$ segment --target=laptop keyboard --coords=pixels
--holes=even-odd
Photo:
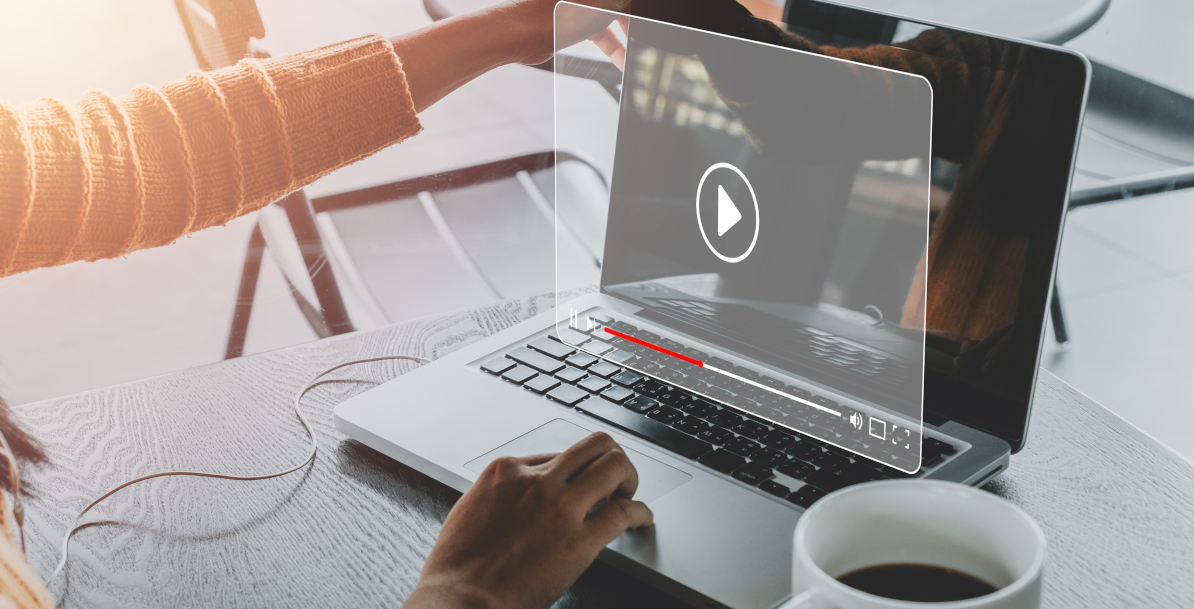
[[[801,369],[849,384],[857,388],[870,388],[877,391],[907,391],[910,384],[918,380],[918,376],[908,364],[880,350],[821,329],[804,326],[792,326],[786,331],[780,330],[770,341],[767,336],[751,337],[750,343],[792,363],[792,369]],[[785,328],[782,322],[778,323],[766,315],[744,305],[669,298],[649,298],[655,305],[654,311],[665,314],[693,326],[718,334],[726,327],[766,327]],[[722,317],[731,318],[725,322]]]
[[[815,439],[778,427],[742,412],[722,406],[677,387],[626,368],[605,358],[612,354],[619,363],[650,354],[635,355],[634,344],[610,345],[601,358],[579,351],[549,336],[535,339],[481,365],[482,371],[635,435],[662,448],[805,508],[830,492],[861,482],[912,476]],[[956,446],[928,436],[922,438],[922,468],[936,467],[958,452]],[[624,331],[644,333],[626,322],[608,320],[610,327]],[[671,341],[674,351],[686,348]]]

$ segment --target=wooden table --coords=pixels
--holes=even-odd
[[[87,528],[76,535],[66,575],[50,588],[66,607],[397,607],[416,584],[420,568],[455,497],[455,492],[337,433],[332,426],[332,407],[345,398],[410,369],[406,363],[381,363],[349,368],[344,376],[362,380],[317,388],[303,403],[320,438],[316,464],[281,479],[248,483],[193,478],[152,480],[117,494],[99,508],[97,517],[122,523]],[[551,296],[510,301],[197,368],[116,387],[18,407],[17,418],[48,446],[52,466],[24,474],[39,495],[28,503],[29,557],[43,578],[57,561],[60,538],[70,519],[88,500],[121,481],[167,468],[246,473],[275,471],[305,455],[306,437],[291,410],[292,396],[317,372],[347,360],[386,354],[411,354],[434,359],[553,306]],[[1046,607],[1194,607],[1194,466],[1049,373],[1042,371],[1027,447],[1012,459],[1010,470],[986,487],[1026,509],[1042,526],[1048,539],[1044,602]],[[593,566],[560,604],[567,607],[669,607],[678,603],[602,565]]]

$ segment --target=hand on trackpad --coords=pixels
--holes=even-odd
[[[491,461],[504,456],[521,457],[538,454],[557,453],[564,451],[592,432],[562,419],[555,419],[484,454],[466,463],[465,468],[479,475]],[[674,490],[690,480],[693,476],[626,447],[622,448],[638,472],[639,484],[634,499],[648,504]]]

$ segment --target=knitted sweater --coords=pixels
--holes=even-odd
[[[220,224],[260,208],[337,169],[420,132],[420,127],[402,68],[389,42],[378,36],[369,36],[290,56],[264,60],[249,59],[220,70],[192,73],[182,80],[156,88],[141,87],[120,99],[93,90],[72,106],[53,99],[40,100],[18,109],[0,102],[0,277],[42,267],[121,256],[139,249],[168,244],[191,232]]]
[[[167,244],[188,233],[227,222],[262,207],[335,170],[418,133],[421,129],[402,67],[389,42],[378,36],[369,36],[290,56],[262,60],[246,59],[232,67],[194,74],[157,88],[141,87],[122,99],[91,91],[73,106],[48,98],[17,109],[0,102],[0,277],[42,267],[121,256],[135,250]],[[11,521],[0,493],[0,608],[52,607],[49,597],[9,535]]]

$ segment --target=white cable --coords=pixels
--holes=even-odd
[[[79,529],[92,523],[78,524],[80,519],[91,509],[115,493],[131,485],[154,478],[172,476],[188,476],[213,478],[242,481],[252,481],[268,479],[283,476],[294,472],[306,466],[314,460],[317,450],[317,436],[300,408],[301,399],[312,389],[318,385],[321,378],[335,371],[348,366],[379,361],[396,360],[414,361],[423,364],[430,362],[426,359],[415,357],[397,355],[355,360],[339,364],[316,375],[294,398],[294,407],[295,413],[308,433],[311,441],[310,453],[303,461],[285,470],[268,474],[252,476],[242,476],[202,472],[180,471],[162,472],[144,476],[122,483],[108,491],[93,501],[77,514],[63,539],[61,558],[57,566],[46,582],[47,587],[64,568],[68,558],[69,542],[72,535]]]

